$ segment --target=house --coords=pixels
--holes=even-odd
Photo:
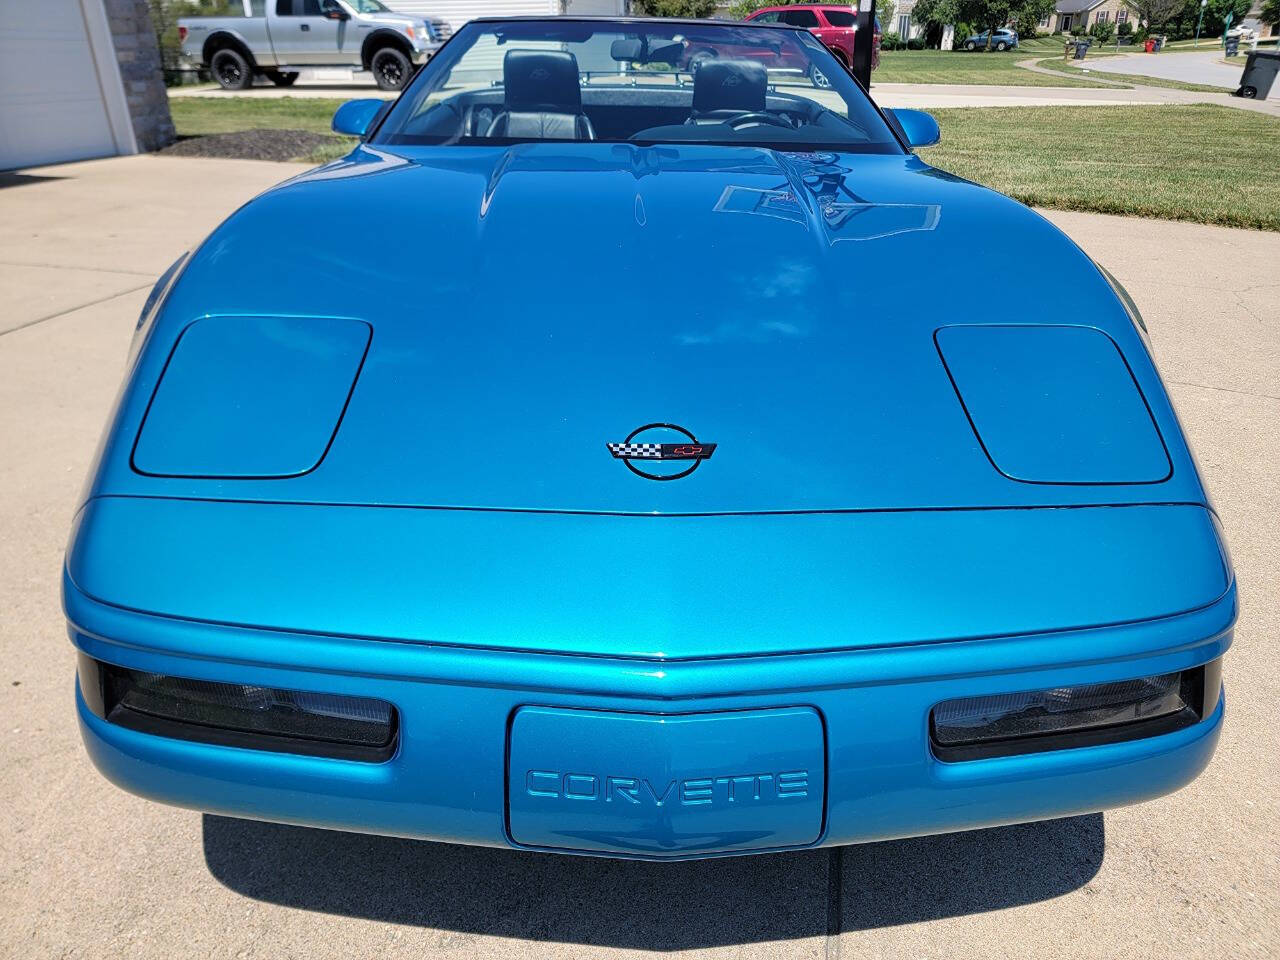
[[[897,33],[902,40],[918,38],[924,35],[926,24],[915,20],[912,15],[917,0],[896,0],[892,23],[881,20],[881,27],[883,31]]]
[[[0,170],[158,149],[173,141],[174,135],[157,47],[146,0],[41,0],[35,3],[4,3],[0,26]]]
[[[1136,17],[1131,9],[1121,0],[1058,0],[1054,11],[1041,19],[1038,25],[1038,30],[1050,33],[1058,33],[1092,27],[1095,22],[1111,22],[1117,24],[1132,22],[1136,25]]]

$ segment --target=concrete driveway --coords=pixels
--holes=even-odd
[[[1280,235],[1061,212],[1047,214],[1125,282],[1145,313],[1163,369],[1222,515],[1241,583],[1243,614],[1226,666],[1229,718],[1215,761],[1204,775],[1179,794],[1141,806],[1054,822],[816,852],[670,865],[640,864],[463,848],[239,821],[155,805],[117,790],[93,771],[80,744],[72,709],[73,658],[58,608],[58,567],[77,494],[119,379],[130,334],[152,278],[243,200],[300,168],[254,162],[137,157],[0,175],[0,590],[0,891],[0,957],[219,957],[630,956],[663,949],[720,957],[1268,957],[1280,950],[1280,750],[1280,330]],[[1055,282],[1050,268],[1015,271],[1028,282]]]

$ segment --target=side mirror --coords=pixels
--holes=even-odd
[[[333,0],[326,0],[322,7],[322,16],[328,19],[338,21],[344,21],[349,19],[349,14]]]
[[[909,145],[914,148],[934,145],[940,141],[940,129],[936,120],[928,113],[919,110],[899,108],[887,111],[897,122]]]
[[[344,103],[336,110],[332,123],[332,128],[336,133],[363,138],[373,125],[379,114],[387,105],[387,101],[368,98],[354,100]]]

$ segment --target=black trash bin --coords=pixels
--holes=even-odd
[[[1237,56],[1239,52],[1239,36],[1227,38],[1225,42],[1225,54],[1228,58]]]
[[[1236,92],[1237,97],[1266,99],[1280,69],[1280,52],[1265,52],[1253,51],[1248,54],[1240,85]]]
[[[1074,59],[1081,60],[1085,59],[1087,51],[1090,45],[1090,41],[1076,41],[1075,46]]]

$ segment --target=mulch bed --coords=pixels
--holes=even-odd
[[[177,156],[288,161],[307,156],[317,148],[336,142],[339,138],[323,134],[298,130],[276,129],[257,129],[245,131],[182,138],[160,152],[164,154]]]

